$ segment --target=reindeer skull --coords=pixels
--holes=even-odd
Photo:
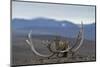
[[[57,40],[52,41],[46,40],[48,41],[43,41],[44,44],[46,42],[47,43],[46,46],[51,53],[49,55],[45,55],[40,53],[37,51],[36,50],[33,43],[32,44],[32,39],[31,35],[32,33],[32,29],[29,33],[28,36],[28,40],[26,40],[26,41],[30,47],[33,52],[37,55],[43,57],[50,57],[56,54],[64,53],[69,52],[75,52],[79,49],[83,42],[84,38],[83,24],[81,24],[81,27],[78,35],[74,44],[74,46],[70,47],[69,46],[69,41],[59,40],[55,39]],[[52,48],[52,46],[53,46],[53,47]]]

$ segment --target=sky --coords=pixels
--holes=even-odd
[[[17,18],[30,19],[41,18],[39,17],[43,18],[47,18],[54,19],[60,21],[64,21],[62,20],[67,21],[65,20],[71,21],[76,24],[80,24],[82,20],[84,24],[88,24],[95,23],[95,6],[85,6],[73,5],[69,5],[55,4],[40,3],[25,2],[19,2],[13,1],[12,4],[12,19]]]

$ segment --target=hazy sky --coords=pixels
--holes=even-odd
[[[80,23],[82,20],[84,24],[87,24],[95,22],[95,7],[93,6],[82,6],[70,5],[66,5],[52,4],[40,3],[36,3],[22,2],[12,2],[12,17],[13,19],[16,18],[32,19],[40,17],[49,18],[59,20],[68,20],[73,22],[77,24],[81,24]]]

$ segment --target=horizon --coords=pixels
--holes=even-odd
[[[26,18],[28,19],[24,18],[13,18],[12,20],[18,19],[25,20],[30,20],[28,21],[32,20],[41,19],[47,20],[51,20],[58,21],[58,23],[64,21],[66,21],[67,23],[67,21],[74,24],[78,25],[82,24],[81,23],[82,22],[83,22],[84,25],[93,24],[95,24],[95,22],[87,23],[89,24],[84,24],[84,22],[82,21],[80,21],[80,23],[76,24],[77,23],[72,22],[74,21],[66,20],[59,20],[51,18],[37,17],[39,18]]]

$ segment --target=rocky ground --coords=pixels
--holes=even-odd
[[[12,38],[12,43],[11,48],[12,46],[11,51],[11,59],[12,65],[25,65],[34,64],[32,65],[39,64],[50,64],[61,63],[65,63],[78,62],[93,61],[97,60],[96,59],[95,49],[96,45],[95,46],[95,41],[84,40],[84,42],[80,49],[79,49],[73,57],[69,55],[68,57],[63,57],[59,58],[55,56],[48,59],[49,58],[46,58],[40,57],[36,55],[32,52],[30,48],[25,41],[27,39],[25,36],[24,38],[20,37],[14,37],[16,38]],[[36,43],[35,46],[38,52],[39,51],[41,53],[45,54],[49,54],[49,51],[44,47],[46,46],[40,45],[42,44],[38,41],[37,45]]]

